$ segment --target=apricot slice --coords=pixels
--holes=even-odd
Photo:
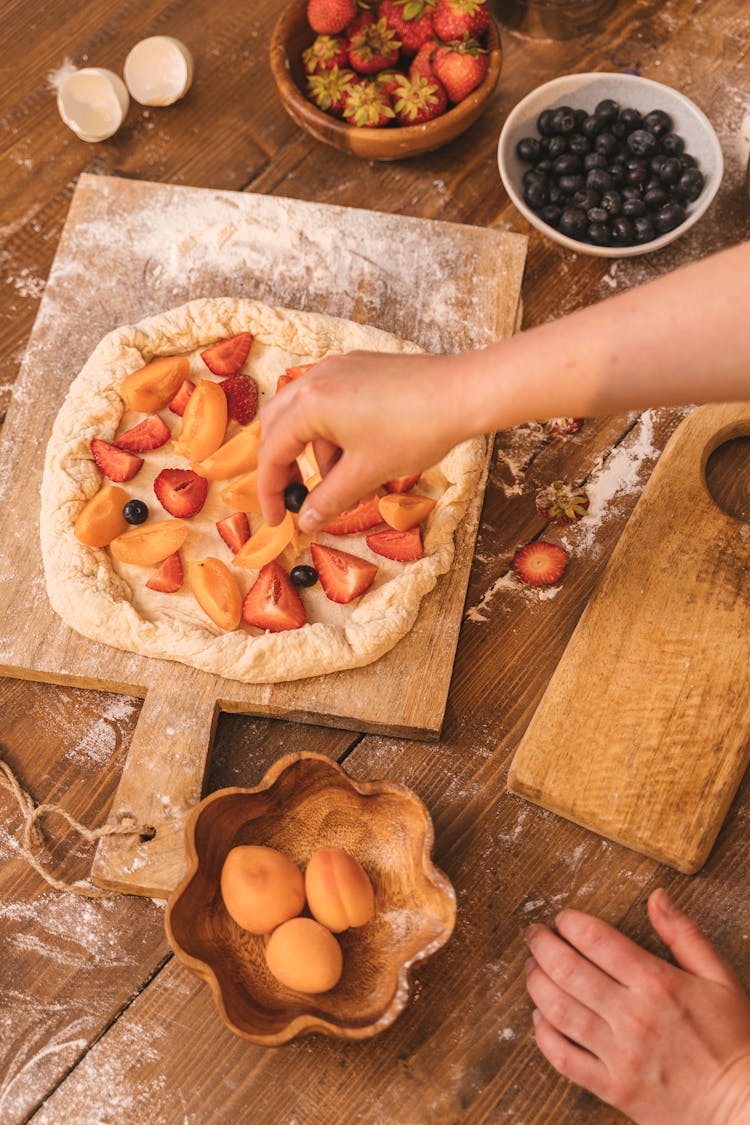
[[[123,489],[113,485],[106,484],[87,502],[79,514],[74,525],[74,534],[81,543],[91,547],[105,547],[116,537],[125,532],[129,526],[123,515],[123,508],[130,498]]]
[[[389,493],[379,499],[378,505],[381,516],[395,530],[404,531],[409,530],[419,525],[430,513],[436,507],[436,501],[428,497],[411,493]]]
[[[183,415],[183,424],[179,438],[174,443],[175,452],[193,462],[202,462],[218,450],[223,441],[227,423],[227,399],[220,384],[207,380],[200,380],[188,400]]]
[[[260,527],[243,546],[234,558],[234,565],[251,569],[259,569],[267,563],[274,560],[296,537],[296,526],[291,512],[287,511],[281,523],[274,528],[264,523]]]
[[[188,581],[194,595],[200,606],[216,625],[225,630],[230,631],[236,629],[240,622],[242,610],[242,595],[235,579],[228,567],[220,560],[213,557],[208,557],[202,560],[190,563],[188,567]]]
[[[228,913],[241,928],[258,935],[269,933],[279,925],[302,912],[305,904],[304,880],[301,871],[293,861],[276,849],[259,845],[238,845],[228,852],[222,867],[220,880],[221,894]]]
[[[350,927],[359,927],[370,921],[374,914],[374,892],[369,877],[356,859],[339,847],[324,847],[315,852],[308,863],[305,875],[305,887],[309,908],[315,919],[334,933],[342,932]]]
[[[128,375],[120,386],[120,393],[127,407],[134,411],[146,413],[154,413],[168,404],[189,374],[189,360],[182,356],[156,358],[142,368]]]
[[[187,536],[188,528],[184,521],[175,519],[150,522],[133,528],[113,539],[109,545],[112,556],[120,562],[146,566],[156,565],[181,548]]]
[[[220,495],[223,502],[235,511],[259,513],[261,509],[257,489],[257,469],[240,477],[221,491]]]
[[[261,435],[260,420],[255,420],[218,448],[211,456],[200,462],[194,462],[192,467],[196,473],[209,480],[226,480],[240,473],[247,473],[257,467]]]

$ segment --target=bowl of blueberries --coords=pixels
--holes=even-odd
[[[723,158],[718,138],[708,118],[691,100],[672,88],[634,74],[584,73],[559,77],[535,89],[515,106],[506,120],[499,139],[498,160],[501,178],[511,200],[532,225],[560,244],[576,252],[608,257],[627,257],[658,250],[681,235],[698,221],[714,199],[723,174]]]

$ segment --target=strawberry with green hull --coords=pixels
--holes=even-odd
[[[403,77],[401,72],[391,69],[387,69],[376,74],[374,80],[379,87],[385,91],[388,95],[392,96],[400,81]]]
[[[345,67],[347,63],[347,41],[342,37],[327,35],[317,35],[311,46],[302,53],[303,65],[306,75],[314,75],[336,66]]]
[[[433,21],[436,36],[447,42],[471,38],[478,39],[489,27],[489,15],[485,0],[437,0]]]
[[[344,113],[347,95],[359,82],[357,75],[350,69],[336,66],[308,77],[307,82],[308,97],[320,110],[340,119]],[[281,375],[277,389],[292,379]]]
[[[416,561],[422,558],[424,554],[419,527],[403,531],[389,529],[366,537],[367,546],[375,553],[394,561],[405,562]]]
[[[208,480],[189,469],[165,468],[158,475],[154,481],[154,493],[161,506],[171,515],[177,518],[186,519],[193,517],[202,509],[206,499],[208,488]]]
[[[90,445],[92,455],[97,466],[104,476],[116,483],[120,483],[130,480],[137,474],[144,463],[144,459],[132,453],[102,439],[96,438],[91,440]]]
[[[151,451],[161,447],[171,438],[171,432],[158,414],[151,414],[141,422],[121,435],[114,443],[118,448],[137,453]]]
[[[307,9],[307,20],[311,28],[318,34],[336,35],[342,31],[353,21],[357,14],[357,8],[355,0],[308,0]]]
[[[398,63],[401,44],[394,31],[389,28],[385,19],[381,18],[374,23],[365,25],[354,35],[350,37],[348,53],[349,65],[360,75],[371,75],[390,67],[394,66]]]
[[[395,118],[395,112],[392,107],[390,95],[379,87],[375,81],[364,80],[346,92],[343,114],[344,119],[354,126],[362,128],[380,128],[386,125]]]
[[[589,498],[585,490],[568,481],[558,480],[538,492],[535,501],[537,511],[545,518],[561,526],[565,526],[582,518],[586,515],[590,503]]]
[[[382,0],[379,9],[379,16],[386,19],[387,23],[401,42],[403,54],[407,56],[416,55],[425,42],[434,38],[433,16],[435,0]]]
[[[443,84],[451,101],[457,103],[463,101],[474,89],[480,85],[486,76],[488,68],[488,58],[486,50],[474,39],[465,39],[460,42],[455,42],[438,47],[434,55],[433,70],[435,75]]]
[[[255,582],[246,595],[242,609],[242,618],[248,625],[273,633],[301,628],[306,622],[306,613],[304,605],[295,587],[286,571],[276,561],[271,561],[262,567]]]
[[[145,585],[150,589],[165,593],[175,593],[180,590],[184,582],[184,574],[179,551],[175,551],[164,560],[161,565],[147,581]]]
[[[244,332],[217,342],[201,353],[201,358],[212,373],[220,377],[228,377],[236,374],[241,368],[248,357],[253,338],[251,332]]]
[[[233,554],[237,554],[240,549],[250,538],[250,527],[247,515],[244,511],[238,511],[216,523],[216,527],[221,537]]]
[[[566,436],[578,432],[583,426],[585,419],[581,418],[563,417],[556,417],[545,420],[542,424],[545,432],[557,436]]]
[[[375,11],[371,8],[362,8],[351,23],[346,27],[345,32],[348,46],[353,36],[357,35],[364,27],[374,24],[377,18]]]
[[[446,111],[448,103],[446,91],[438,79],[434,77],[429,78],[416,74],[411,78],[402,77],[393,92],[392,99],[397,120],[404,126],[418,125],[434,119]]]
[[[169,403],[169,411],[181,417],[182,417],[190,397],[195,389],[195,385],[192,381],[185,379],[173,399]]]
[[[416,73],[428,78],[434,76],[433,64],[434,54],[440,45],[439,41],[432,37],[422,45],[412,61],[409,70],[409,76],[413,77]]]
[[[224,379],[220,385],[227,398],[227,407],[228,417],[235,420],[243,425],[250,423],[256,415],[258,407],[258,388],[254,379],[249,376],[237,374]]]
[[[516,553],[513,560],[513,569],[516,575],[524,584],[536,587],[553,585],[560,581],[566,569],[568,557],[565,551],[559,546],[544,540],[536,540],[520,548]]]
[[[318,573],[319,581],[328,599],[339,604],[347,604],[367,591],[373,583],[378,571],[377,566],[358,556],[312,542],[310,549],[314,566]]]

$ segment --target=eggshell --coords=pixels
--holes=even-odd
[[[333,932],[340,932],[350,927],[359,927],[370,921],[374,914],[374,894],[372,885],[365,871],[356,859],[342,849],[334,847],[324,847],[315,852],[308,863],[305,875],[305,887],[309,908],[316,920]]]
[[[266,959],[269,970],[278,981],[287,987],[299,992],[314,994],[328,991],[336,985],[341,976],[343,965],[342,951],[336,939],[330,931],[312,919],[305,917],[296,917],[279,926],[270,937],[266,947]]]
[[[282,923],[299,914],[305,905],[304,881],[300,870],[290,859],[277,850],[261,846],[237,846],[229,851],[223,865],[221,875],[221,893],[227,911],[237,924],[255,934],[269,933]]]

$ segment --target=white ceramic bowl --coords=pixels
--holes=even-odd
[[[635,75],[593,72],[562,76],[538,87],[520,101],[508,115],[500,135],[498,146],[498,161],[501,178],[511,200],[533,226],[558,243],[578,253],[607,257],[630,257],[658,250],[682,235],[700,219],[714,199],[723,175],[723,157],[717,135],[708,118],[690,99],[666,85]],[[522,174],[531,166],[520,160],[516,152],[516,144],[525,136],[540,136],[535,124],[539,115],[545,108],[567,105],[592,111],[599,102],[611,97],[623,107],[634,107],[644,114],[654,109],[662,109],[672,117],[674,131],[683,137],[686,149],[696,160],[705,180],[703,191],[697,200],[687,206],[687,218],[678,227],[646,243],[632,246],[598,246],[570,238],[543,221],[523,200]]]

